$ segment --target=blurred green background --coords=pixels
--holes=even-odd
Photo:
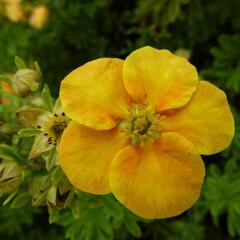
[[[166,48],[188,58],[197,68],[201,77],[215,84],[225,91],[228,97],[235,119],[236,130],[234,139],[230,147],[222,153],[207,157],[203,157],[207,168],[207,172],[201,198],[192,209],[178,217],[165,220],[157,220],[150,222],[140,222],[141,233],[137,226],[128,226],[129,232],[121,228],[115,231],[114,237],[108,238],[123,240],[136,239],[132,235],[137,236],[143,240],[227,240],[240,239],[240,83],[240,0],[127,0],[63,0],[21,1],[21,5],[25,7],[43,5],[47,7],[49,14],[46,24],[40,28],[31,27],[26,18],[20,21],[11,21],[4,12],[2,5],[4,0],[0,0],[1,7],[0,20],[0,73],[15,71],[14,56],[16,55],[30,62],[37,59],[42,69],[45,82],[49,85],[54,96],[57,97],[60,82],[67,73],[86,62],[101,57],[115,57],[124,58],[133,50],[145,45],[150,45],[156,48]],[[65,239],[64,235],[73,240],[82,239],[77,231],[82,225],[67,218],[58,224],[48,224],[48,214],[45,208],[35,208],[28,206],[18,209],[0,208],[0,239],[5,240],[15,239],[20,240]],[[94,239],[98,240],[94,234],[85,240]]]

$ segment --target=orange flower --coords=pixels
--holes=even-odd
[[[13,93],[13,90],[10,84],[5,81],[0,81],[0,88],[1,88],[7,93],[11,93],[9,94]],[[0,94],[0,105],[1,103],[6,105],[7,104],[10,102]],[[11,78],[12,76],[12,74],[5,74],[6,79],[7,78]]]
[[[145,47],[135,51],[128,56],[125,61],[113,58],[104,58],[89,62],[70,73],[63,81],[61,85],[60,96],[64,111],[73,120],[64,132],[60,144],[60,164],[73,185],[85,192],[97,194],[106,194],[112,192],[120,202],[135,213],[145,218],[164,218],[178,215],[188,209],[195,203],[199,196],[204,177],[204,165],[199,154],[211,154],[219,152],[229,145],[233,136],[234,128],[233,118],[224,92],[206,81],[198,81],[198,75],[196,69],[185,59],[177,56],[166,50],[159,50],[149,47]]]

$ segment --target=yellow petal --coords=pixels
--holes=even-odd
[[[180,214],[188,209],[195,203],[199,196],[204,176],[204,165],[199,155],[195,153],[195,149],[186,139],[175,133],[163,133],[159,140],[145,148],[135,145],[130,145],[121,150],[116,156],[111,165],[109,176],[110,188],[114,195],[122,204],[141,217],[151,219],[172,217]]]
[[[188,62],[185,58],[179,57],[166,50],[158,50],[151,47],[143,47],[143,48],[136,50],[127,57],[124,63],[124,84],[129,94],[137,101],[151,106],[158,111],[161,111],[180,107],[186,104],[190,99],[197,86],[198,80],[198,75],[195,67]]]
[[[192,142],[200,154],[213,154],[223,150],[225,148],[230,144],[234,134],[234,123],[232,114],[229,107],[225,93],[215,86],[205,81],[200,81],[197,90],[188,104],[171,115],[165,118],[164,125],[166,131],[172,131],[177,132],[185,137]]]
[[[62,136],[59,150],[60,164],[72,184],[76,187],[83,191],[96,194],[105,194],[110,192],[108,181],[108,172],[109,166],[114,157],[119,150],[124,147],[126,143],[126,139],[124,135],[120,133],[118,129],[106,130],[95,130],[76,123],[72,121],[65,130]]]
[[[125,117],[128,113],[127,109],[129,105],[130,98],[124,88],[122,80],[122,73],[123,61],[119,59],[107,58],[102,58],[90,62],[78,68],[69,74],[62,82],[60,92],[60,99],[65,113],[73,120],[80,124],[100,130],[106,130],[115,127],[119,120]]]

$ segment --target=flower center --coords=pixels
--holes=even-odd
[[[66,128],[69,121],[67,117],[66,117],[64,113],[63,113],[60,115],[54,114],[52,118],[45,124],[42,126],[38,126],[39,129],[42,128],[44,132],[44,137],[45,135],[48,139],[48,143],[51,144],[57,145],[57,144],[60,139],[65,128]]]
[[[151,139],[156,139],[161,133],[161,129],[162,129],[160,125],[161,121],[161,117],[160,114],[155,114],[144,108],[138,105],[134,104],[131,109],[130,112],[131,113],[129,118],[128,119],[123,121],[119,124],[119,128],[123,130],[128,136],[131,140],[133,144],[140,144],[141,142],[145,142]]]

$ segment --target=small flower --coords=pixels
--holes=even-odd
[[[33,27],[37,29],[41,29],[46,23],[48,19],[49,13],[48,9],[45,6],[41,5],[32,9],[29,20],[29,24]]]
[[[12,81],[12,85],[14,90],[17,94],[21,96],[25,96],[32,92],[37,91],[40,83],[41,79],[40,75],[35,71],[36,70],[24,68],[26,69],[19,69],[15,75],[13,77],[11,81]]]
[[[145,47],[135,51],[128,56],[125,61],[113,58],[103,58],[92,61],[78,68],[69,74],[62,82],[60,92],[60,98],[65,112],[72,120],[62,135],[59,152],[60,163],[62,167],[72,184],[83,191],[96,194],[106,194],[112,192],[120,202],[135,213],[145,218],[164,218],[178,215],[190,208],[199,197],[205,173],[205,169],[200,154],[208,155],[221,151],[229,145],[234,133],[234,121],[225,94],[215,86],[205,81],[199,81],[196,69],[184,58],[177,56],[166,50],[159,50],[149,47]]]
[[[22,21],[24,18],[24,12],[22,7],[19,1],[13,0],[5,0],[5,13],[8,19],[11,21],[16,23]]]
[[[62,109],[60,102],[57,100],[54,107],[53,113],[44,110],[40,108],[28,107],[24,107],[19,110],[16,114],[19,120],[26,126],[31,128],[35,128],[37,133],[35,137],[35,140],[28,158],[31,159],[41,156],[46,155],[52,150],[54,146],[57,146],[64,130],[66,128],[69,121]]]

